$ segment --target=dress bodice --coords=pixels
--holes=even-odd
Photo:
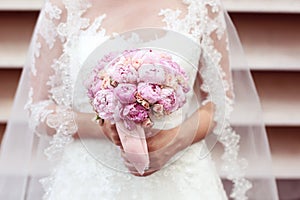
[[[148,177],[136,177],[128,173],[126,168],[120,155],[120,150],[106,140],[98,140],[82,139],[81,142],[74,142],[66,148],[63,159],[63,164],[56,170],[60,175],[60,180],[54,182],[52,190],[56,191],[63,186],[67,192],[73,190],[72,193],[51,192],[50,198],[56,199],[63,198],[68,195],[75,199],[81,195],[86,194],[86,191],[90,191],[89,198],[97,198],[100,196],[104,199],[114,199],[118,200],[135,199],[142,199],[146,200],[159,199],[195,199],[196,196],[205,199],[227,200],[226,195],[213,162],[204,141],[197,143],[178,153],[159,171]],[[78,53],[80,62],[82,69],[72,70],[72,77],[75,82],[81,83],[83,78],[89,75],[87,69],[92,67],[91,62],[86,60],[93,59],[93,54],[97,56],[97,48],[101,49],[101,45],[108,38],[96,36],[92,37],[83,37],[79,38],[78,49],[83,53]],[[184,112],[193,113],[200,105],[194,90],[191,90],[187,95],[187,101],[184,107],[160,120],[155,121],[155,128],[160,129],[169,129],[181,124],[185,117]],[[197,77],[198,69],[197,69],[199,58],[201,52],[199,47],[195,44],[193,49],[190,44],[188,49],[184,44],[175,44],[187,50],[184,52],[185,60],[174,57],[187,73],[189,78],[189,86],[193,89]],[[75,99],[79,99],[78,104],[74,106],[82,112],[93,112],[85,91],[83,84],[75,85],[77,91],[81,91]],[[173,36],[171,32],[154,41],[147,42],[143,45],[149,47],[161,46],[163,43],[171,45],[174,40],[181,42]],[[167,186],[159,192],[156,191],[162,185]],[[81,189],[73,189],[77,187],[81,185]],[[207,156],[201,158],[200,154]],[[79,181],[84,179],[84,184]],[[119,44],[125,41],[118,41]],[[86,62],[90,66],[85,66]]]
[[[84,139],[70,142],[75,130],[61,125],[62,121],[68,126],[72,119],[64,119],[65,113],[71,104],[77,111],[92,112],[83,84],[77,87],[78,77],[82,75],[80,70],[86,59],[95,48],[102,44],[109,36],[101,26],[104,14],[92,20],[84,18],[83,14],[89,11],[85,1],[71,1],[65,0],[64,3],[67,10],[67,20],[56,25],[51,20],[60,18],[62,11],[57,7],[48,3],[45,18],[52,23],[50,27],[57,27],[57,34],[47,38],[47,42],[53,47],[55,41],[62,41],[63,54],[55,62],[53,66],[54,74],[51,78],[51,98],[64,109],[54,112],[52,120],[47,121],[57,132],[46,153],[52,157],[60,153],[58,147],[63,150],[61,163],[56,167],[51,176],[43,181],[46,191],[45,199],[100,199],[135,199],[143,196],[143,199],[185,199],[199,197],[203,199],[226,199],[226,195],[211,158],[208,152],[205,158],[199,160],[199,151],[208,151],[204,141],[198,143],[192,146],[178,156],[176,161],[149,177],[141,178],[116,170],[110,166],[121,169],[123,165],[118,151],[111,150],[112,144],[104,140],[92,140]],[[166,26],[161,28],[168,29],[187,36],[196,43],[200,44],[200,40],[205,31],[214,31],[217,26],[211,26],[211,29],[207,29],[207,23],[208,4],[215,10],[219,7],[211,1],[184,0],[188,13],[183,17],[180,10],[164,9],[159,14]],[[182,108],[178,113],[169,116],[163,125],[158,123],[160,129],[169,129],[180,124],[185,117],[180,112],[191,114],[197,109],[198,100],[193,89],[187,98],[186,108]],[[186,60],[194,64],[195,69],[184,63],[181,63],[189,75],[189,83],[192,89],[197,79],[198,63],[201,51],[188,47],[183,47]],[[171,43],[177,40],[168,35],[153,41],[147,45],[166,43]],[[212,60],[219,66],[220,56],[216,54]],[[217,32],[221,35],[224,26],[220,25]],[[104,165],[96,158],[106,159]],[[212,19],[214,24],[221,23],[218,19]],[[73,97],[72,88],[79,91]],[[71,97],[78,101],[73,105]],[[51,30],[43,30],[52,34]],[[161,188],[161,184],[168,187]],[[213,49],[212,46],[206,49]],[[212,45],[207,42],[207,46]],[[214,52],[208,56],[213,56]],[[70,82],[75,84],[70,86]]]

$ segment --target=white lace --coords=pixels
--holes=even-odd
[[[171,199],[182,200],[199,198],[203,199],[226,200],[226,195],[221,182],[218,176],[214,165],[211,161],[210,156],[200,161],[194,153],[201,151],[203,144],[202,142],[193,145],[173,164],[146,178],[135,177],[127,173],[122,172],[106,167],[100,162],[95,161],[95,157],[86,152],[86,147],[79,142],[75,142],[66,148],[62,162],[54,171],[55,176],[41,180],[47,190],[44,199],[51,200],[70,199],[74,200],[85,199],[92,200],[96,199],[115,200],[129,200],[140,199],[145,200],[162,199],[173,200]],[[105,153],[107,159],[114,163],[117,168],[126,171],[121,158],[116,149],[106,141],[88,140],[84,145],[93,146],[102,146],[94,155]],[[164,187],[159,192],[160,187]]]
[[[54,158],[58,158],[62,155],[66,145],[72,142],[77,129],[73,119],[72,108],[72,102],[73,80],[70,74],[71,67],[79,67],[80,65],[72,53],[78,43],[78,39],[83,35],[96,35],[102,37],[106,37],[106,31],[101,26],[102,21],[105,17],[105,14],[98,17],[92,24],[88,18],[81,17],[91,5],[85,0],[65,0],[63,1],[67,14],[67,19],[63,23],[61,20],[63,10],[50,1],[46,1],[44,10],[39,21],[43,23],[37,31],[37,36],[33,38],[34,46],[31,63],[32,75],[37,77],[36,60],[40,56],[42,48],[54,49],[56,43],[62,43],[63,51],[59,57],[54,60],[52,66],[53,74],[48,78],[47,85],[50,87],[49,92],[49,100],[34,102],[31,97],[37,91],[31,90],[29,101],[26,108],[30,111],[32,126],[36,128],[41,123],[45,123],[50,127],[55,129],[56,133],[50,143],[50,146],[46,149],[46,153],[50,159]],[[218,0],[185,0],[183,1],[188,7],[188,14],[183,18],[179,20],[180,10],[162,9],[159,15],[164,17],[163,20],[166,24],[165,28],[180,32],[187,35],[200,43],[203,50],[202,58],[204,62],[201,71],[203,82],[201,89],[209,94],[207,101],[211,101],[216,105],[214,120],[218,123],[213,132],[219,136],[219,140],[224,146],[224,154],[222,158],[224,161],[223,169],[227,175],[229,180],[233,181],[234,185],[231,195],[232,199],[247,200],[246,193],[251,187],[251,183],[244,178],[243,170],[247,165],[245,161],[238,158],[239,144],[239,137],[230,126],[229,120],[232,109],[233,100],[226,95],[231,89],[231,83],[221,64],[222,55],[215,47],[211,34],[216,33],[218,40],[221,40],[225,33],[226,28],[219,2]],[[52,103],[58,106],[53,110],[49,110],[48,106]],[[41,38],[46,41],[47,47],[42,47]],[[50,185],[54,177],[49,177],[46,182]],[[47,191],[50,192],[50,187],[45,186]],[[209,12],[213,13],[214,17],[210,17]]]

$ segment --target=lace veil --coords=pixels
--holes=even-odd
[[[85,0],[68,0],[58,1],[46,0],[38,20],[32,39],[26,63],[24,67],[15,99],[13,108],[1,146],[0,165],[0,199],[41,199],[44,192],[39,180],[44,177],[49,175],[59,161],[65,146],[72,142],[77,131],[77,127],[73,119],[72,96],[74,81],[70,75],[74,69],[80,65],[74,54],[74,49],[78,44],[79,36],[98,36],[104,39],[108,37],[101,24],[106,14],[101,15],[93,20],[83,17],[93,5]],[[214,120],[216,125],[213,131],[206,139],[207,145],[211,151],[228,195],[231,199],[278,199],[274,177],[271,168],[271,159],[268,141],[266,136],[259,99],[248,67],[246,63],[240,41],[230,18],[218,0],[183,0],[188,9],[188,15],[180,20],[180,10],[163,9],[159,15],[164,16],[165,28],[183,33],[200,44],[202,50],[199,73],[203,81],[196,86],[206,95],[206,100],[202,103],[212,102],[215,106]],[[199,152],[200,157],[205,156],[205,152]]]

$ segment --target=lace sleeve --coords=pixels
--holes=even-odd
[[[229,58],[228,40],[226,28],[226,23],[224,17],[224,13],[219,2],[214,0],[207,0],[204,5],[204,15],[202,18],[204,26],[200,43],[202,50],[202,55],[200,59],[200,73],[202,81],[201,88],[201,92],[205,94],[205,99],[203,102],[204,105],[209,102],[213,102],[215,113],[214,119],[217,123],[217,124],[213,132],[218,135],[222,132],[218,128],[218,124],[222,124],[221,121],[224,121],[224,113],[228,113],[228,118],[231,111],[230,106],[231,108],[234,98],[234,94],[233,92],[231,72]]]
[[[67,91],[71,91],[71,83],[68,71],[68,58],[64,52],[64,45],[66,45],[66,37],[61,33],[64,23],[62,22],[66,21],[66,11],[60,0],[54,2],[46,0],[43,8],[41,11],[31,43],[29,61],[25,67],[30,70],[30,83],[29,98],[27,103],[25,109],[29,111],[29,125],[39,136],[48,137],[53,134],[53,137],[50,144],[56,144],[55,140],[60,140],[61,144],[70,142],[72,140],[72,136],[76,131],[76,127],[73,121],[73,113],[71,109],[71,95]],[[51,145],[48,150],[51,151]]]
[[[227,174],[227,179],[233,181],[233,186],[230,197],[234,199],[247,199],[246,193],[252,186],[251,182],[244,177],[244,170],[247,165],[247,160],[239,158],[240,140],[240,135],[237,134],[230,124],[230,116],[233,110],[234,96],[234,90],[232,80],[231,58],[230,55],[228,33],[225,12],[219,0],[205,0],[205,15],[203,18],[205,26],[202,39],[201,40],[202,52],[200,73],[202,78],[203,83],[200,89],[206,93],[206,99],[203,103],[213,102],[214,108],[214,120],[216,123],[213,132],[217,139],[224,147],[224,152],[222,156],[223,163],[220,170],[225,174]]]
[[[221,138],[226,134],[231,125],[229,121],[234,101],[234,93],[232,81],[232,71],[230,65],[229,46],[227,26],[224,16],[225,12],[219,0],[207,0],[205,4],[205,15],[203,18],[205,27],[203,33],[200,43],[202,48],[202,54],[200,64],[200,73],[203,82],[200,89],[206,94],[206,98],[203,104],[210,102],[214,103],[214,121],[217,122],[213,132]]]
[[[29,119],[30,127],[41,136],[46,131],[45,126],[46,119],[49,114],[54,113],[55,107],[55,103],[50,94],[50,77],[54,77],[54,72],[51,67],[62,53],[62,42],[58,39],[57,26],[61,18],[62,11],[55,5],[48,1],[46,1],[38,19],[35,30],[33,35],[29,52],[29,61],[25,67],[30,69],[30,83],[29,98],[25,108],[29,111],[30,121]]]

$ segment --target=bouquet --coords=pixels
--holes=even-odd
[[[186,103],[186,95],[189,91],[188,78],[183,68],[173,59],[171,54],[159,50],[149,49],[135,49],[133,50],[126,50],[120,54],[116,53],[111,53],[100,59],[94,68],[89,80],[87,82],[88,97],[89,97],[94,110],[99,118],[110,121],[111,123],[115,124],[123,147],[129,161],[133,164],[141,175],[149,164],[149,159],[146,140],[147,136],[145,129],[150,128],[154,125],[153,118],[161,118],[174,112],[181,108]]]

